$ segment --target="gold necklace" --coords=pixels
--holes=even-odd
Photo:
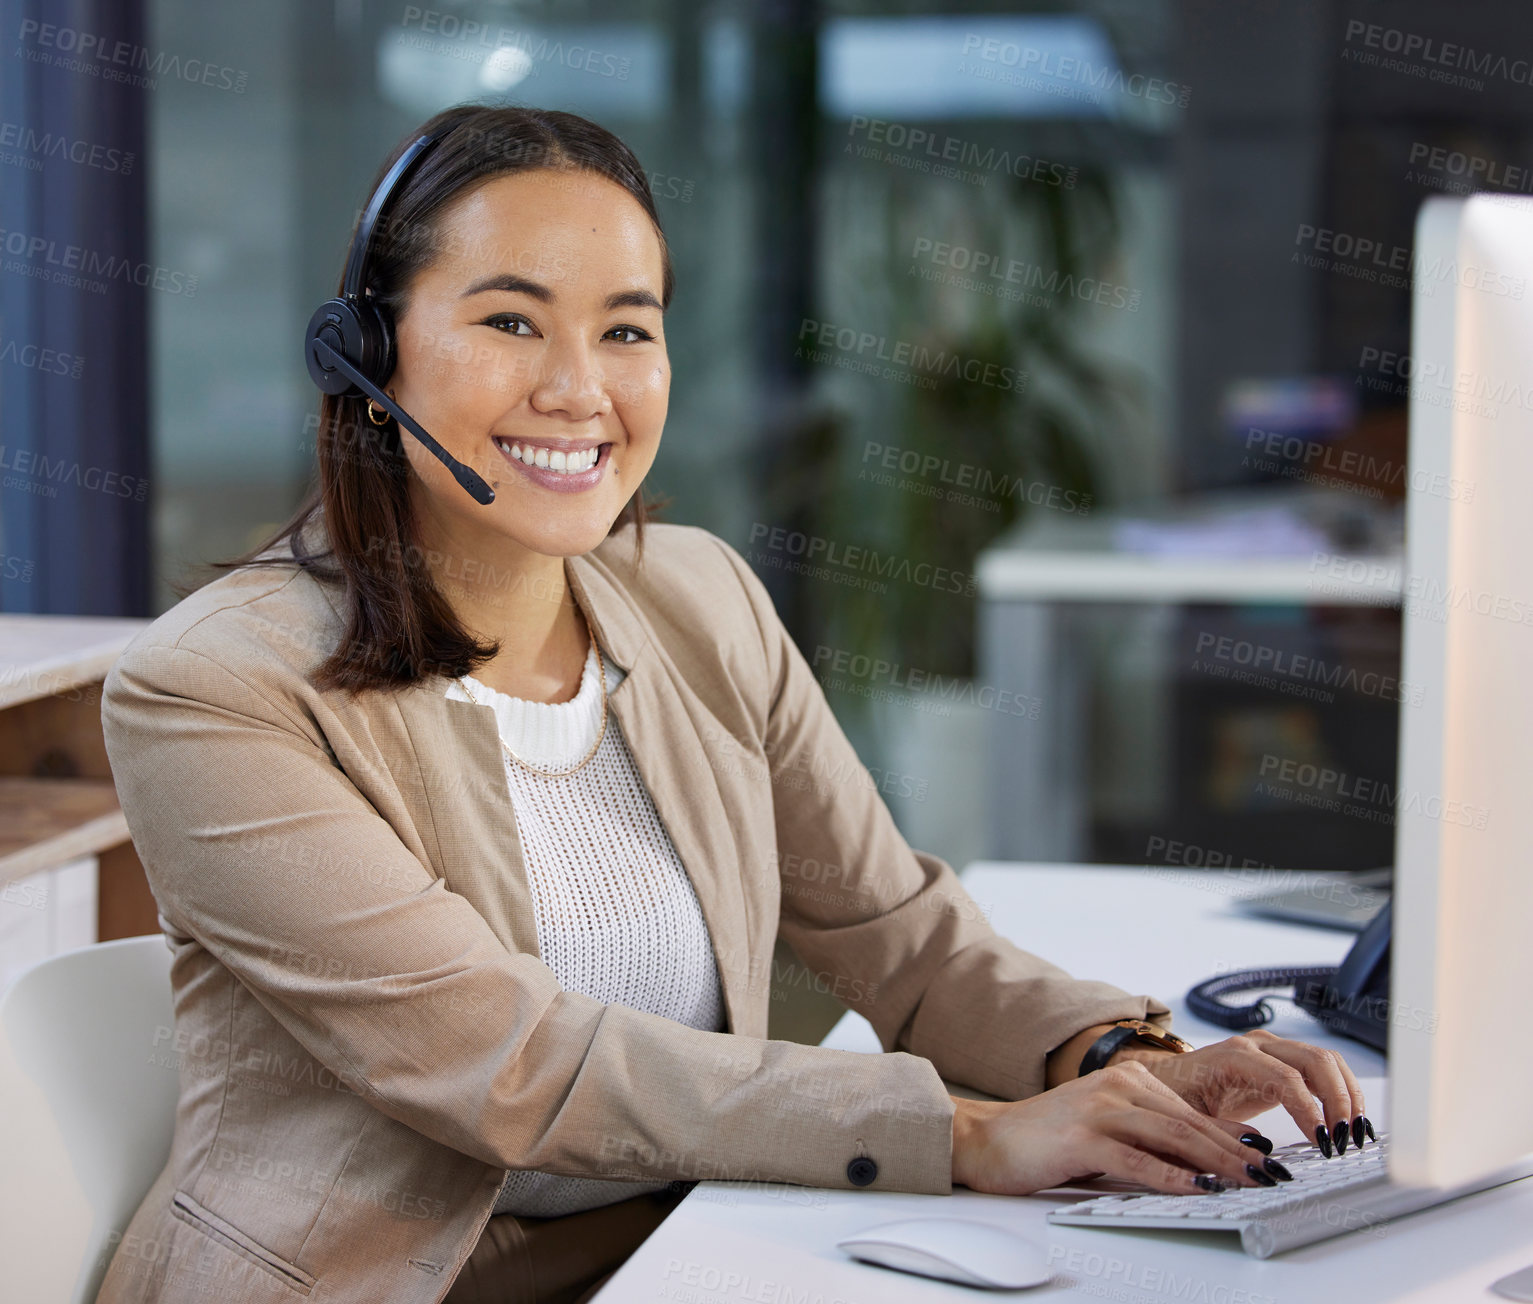
[[[506,753],[516,764],[533,773],[548,777],[559,777],[575,773],[585,766],[596,753],[604,736],[607,719],[607,693],[605,669],[601,651],[588,618],[582,611],[588,634],[590,648],[596,652],[597,670],[600,689],[600,722],[596,739],[581,760],[572,767],[565,769],[556,769],[533,764],[516,755],[502,737],[501,744]],[[457,681],[472,703],[487,706],[476,697],[463,677]]]

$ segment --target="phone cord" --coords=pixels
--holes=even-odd
[[[1333,979],[1336,973],[1334,965],[1305,967],[1251,969],[1230,972],[1197,984],[1187,993],[1186,1002],[1190,1011],[1198,1017],[1222,1027],[1234,1030],[1247,1030],[1270,1022],[1275,1015],[1265,998],[1246,1005],[1227,1005],[1219,999],[1223,994],[1269,987],[1291,986],[1302,982]]]

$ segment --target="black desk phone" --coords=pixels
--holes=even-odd
[[[1227,973],[1198,984],[1187,993],[1187,1007],[1201,1019],[1235,1031],[1246,1031],[1272,1021],[1273,1011],[1264,998],[1245,1005],[1227,1005],[1219,998],[1232,993],[1293,986],[1293,1001],[1331,1030],[1386,1053],[1390,983],[1391,901],[1386,901],[1358,938],[1341,966],[1252,969]]]

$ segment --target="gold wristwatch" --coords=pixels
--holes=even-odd
[[[1118,1021],[1089,1047],[1081,1061],[1076,1077],[1083,1077],[1088,1073],[1105,1066],[1110,1057],[1128,1041],[1135,1039],[1181,1053],[1195,1049],[1189,1042],[1155,1024],[1139,1019],[1124,1019]]]

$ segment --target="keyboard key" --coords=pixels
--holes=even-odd
[[[1185,1216],[1207,1208],[1207,1195],[1184,1197],[1144,1197],[1153,1207],[1153,1212],[1158,1216]]]

